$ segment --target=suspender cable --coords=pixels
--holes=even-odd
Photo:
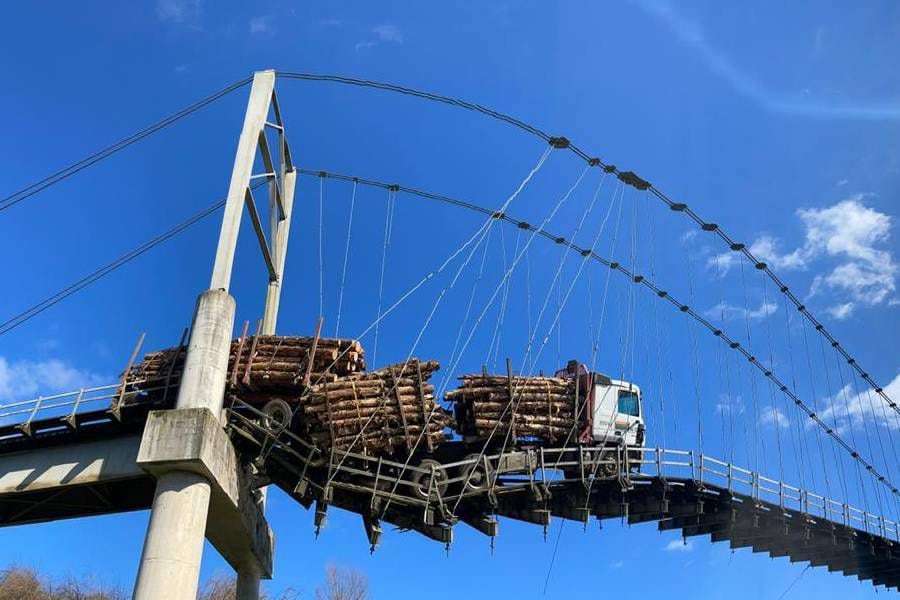
[[[748,365],[756,368],[762,376],[770,379],[782,393],[799,408],[823,431],[855,461],[860,463],[878,481],[889,488],[894,495],[900,497],[900,491],[869,462],[841,437],[840,433],[825,423],[816,411],[805,402],[792,387],[783,382],[771,368],[760,361],[725,331],[717,328],[690,306],[681,303],[671,294],[657,286],[651,279],[638,275],[619,263],[593,253],[590,258],[628,278],[632,282],[645,288],[670,305],[693,318],[703,327],[731,349],[745,358]],[[359,182],[387,189],[393,187],[418,197],[443,202],[499,218],[517,226],[521,230],[525,230],[570,247],[577,252],[589,251],[569,241],[560,238],[543,226],[538,227],[484,207],[449,197],[401,186],[359,178]],[[433,275],[429,274],[407,292],[384,314],[382,318],[402,303]],[[670,397],[674,398],[674,382],[669,368]],[[350,181],[353,177],[327,173],[326,176]],[[318,175],[321,171],[297,170],[301,173]],[[677,421],[675,421],[675,436],[677,441]],[[531,246],[527,242],[526,250]],[[818,399],[813,394],[813,401]]]
[[[590,154],[564,137],[553,137],[529,123],[485,106],[456,98],[390,83],[323,74],[295,72],[278,72],[277,77],[297,80],[329,82],[381,90],[416,97],[473,111],[508,124],[548,142],[555,141],[565,142],[563,146],[590,165],[603,167],[605,171],[616,175],[620,180],[640,189],[646,189],[670,209],[681,213],[700,227],[711,225],[684,203],[674,201],[658,188],[629,171],[623,171]],[[731,249],[739,251],[770,278],[779,290],[801,313],[838,351],[843,357],[894,412],[900,415],[900,405],[893,401],[888,395],[815,317],[765,263],[757,259],[744,244],[736,242],[717,225],[710,229]]]
[[[560,310],[561,302],[561,281],[560,277],[567,259],[571,250],[571,246],[567,246],[562,255],[552,282],[547,296],[536,321],[534,335],[536,334],[554,287],[556,287],[557,297],[557,310]],[[580,219],[573,232],[570,239],[574,242],[578,234],[581,230],[588,216],[592,213],[605,179],[605,175],[602,176],[592,197],[586,209],[582,214]],[[558,344],[557,366],[561,366],[560,349]],[[586,174],[588,167],[586,167],[576,183],[576,187],[580,182],[582,177]],[[535,367],[535,363],[533,360],[528,371],[533,371]],[[552,328],[547,335],[552,335]]]
[[[469,320],[472,308],[479,284],[483,276],[487,256],[490,245],[490,238],[492,230],[489,230],[486,238],[478,272],[474,280],[465,312],[462,319],[450,354],[451,362],[455,358],[463,330]],[[444,379],[450,378],[451,374],[444,373]]]
[[[755,435],[754,442],[754,467],[757,472],[761,472],[760,465],[760,450],[762,443],[760,424],[762,416],[759,409],[758,404],[756,381],[751,372],[750,379],[754,426]],[[752,341],[749,314],[750,316],[750,308],[747,290],[745,270],[745,259],[741,255],[740,262],[740,269],[744,306],[744,319],[746,328],[747,346],[747,351],[752,354]],[[763,466],[765,465],[766,459],[765,451],[762,455]],[[764,467],[762,470],[768,471]]]
[[[326,178],[320,175],[319,186],[319,205],[318,242],[318,262],[319,306],[319,316],[324,317],[324,256],[324,183]]]
[[[818,402],[810,347],[806,327],[806,322],[801,319],[801,328],[803,332],[803,336],[807,366],[807,371],[809,375],[810,387],[810,395],[813,400],[813,410],[816,415],[820,414]],[[819,454],[821,459],[826,495],[831,496],[828,469],[826,462],[825,454],[821,438],[821,429],[816,429],[816,435]],[[834,458],[834,463],[838,462],[836,451],[833,445],[830,444]]]
[[[340,324],[342,315],[342,308],[347,270],[351,244],[352,230],[353,221],[356,197],[358,185],[358,181],[354,181],[352,189],[345,246],[345,252],[343,262],[340,286],[339,297],[335,330],[335,338],[339,335]]]
[[[826,399],[827,404],[826,411],[831,413],[832,429],[838,429],[838,415],[834,403],[834,396],[829,371],[824,352],[824,346],[821,342],[821,338],[819,338],[823,372],[827,392]],[[849,492],[847,486],[846,477],[842,457],[838,456],[834,447],[832,448],[835,453],[835,461],[838,467],[839,480],[841,484],[843,496],[845,498],[849,498]],[[855,448],[855,443],[851,442]]]
[[[689,340],[693,365],[694,379],[694,387],[697,421],[698,451],[702,455],[704,446],[703,431],[702,405],[701,382],[701,369],[699,357],[699,347],[697,339],[697,333],[691,323],[687,323]],[[692,305],[695,304],[693,274],[693,269],[692,252],[686,251],[689,295],[689,299]]]
[[[383,244],[379,279],[376,321],[373,346],[373,364],[377,364],[377,356],[382,309],[384,285],[384,279],[388,250],[390,246],[392,227],[392,223],[394,196],[392,190],[388,190],[388,199],[385,211],[385,221],[383,239]]]
[[[657,393],[661,418],[661,422],[662,448],[667,447],[667,435],[665,399],[665,391],[663,383],[662,354],[662,342],[660,334],[658,310],[656,302],[650,303],[653,316],[653,322],[656,341],[656,365]],[[649,266],[652,280],[656,281],[655,243],[654,245],[653,214],[648,212],[648,233],[649,255]],[[611,275],[611,270],[609,270],[607,276]],[[732,463],[734,462],[732,454]]]
[[[791,407],[782,394],[786,406],[785,413],[788,417],[788,429],[791,429],[791,437],[796,439],[795,450],[799,455],[797,459],[797,466],[800,477],[800,486],[806,488],[806,468],[804,456],[804,443],[806,447],[806,457],[810,456],[808,436],[803,435],[803,427],[800,421],[800,409],[795,406]],[[791,338],[791,317],[790,312],[787,308],[787,302],[782,302],[785,320],[785,333],[787,337],[788,357],[791,367],[791,386],[797,390],[797,371],[794,362],[794,347]],[[810,487],[815,487],[815,477],[810,483]],[[792,431],[796,425],[796,434]],[[773,351],[769,349],[770,357]],[[774,356],[768,362],[774,361]]]
[[[778,454],[779,472],[780,480],[784,482],[784,469],[783,452],[781,431],[782,427],[782,420],[788,418],[787,414],[782,415],[777,407],[777,401],[773,384],[769,380],[769,386],[773,424],[775,430]],[[774,352],[772,338],[771,315],[776,309],[776,305],[770,305],[768,295],[768,285],[767,280],[763,277],[763,317],[766,323],[768,353],[770,366],[775,364]],[[794,451],[796,461],[799,462],[795,444],[792,444]]]
[[[491,365],[495,368],[497,362],[502,339],[503,327],[507,311],[510,283],[507,279],[502,293],[498,318],[493,331],[484,364]],[[505,273],[508,266],[504,228],[500,228],[500,239],[502,259],[502,268],[501,273]],[[513,257],[518,252],[521,236],[521,229],[517,229],[516,239],[513,253]]]

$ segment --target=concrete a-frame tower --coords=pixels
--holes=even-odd
[[[134,592],[134,600],[195,600],[205,535],[238,572],[238,599],[258,599],[260,578],[272,576],[273,536],[263,514],[264,495],[252,490],[252,474],[242,468],[225,430],[223,403],[236,303],[229,290],[238,233],[244,206],[250,215],[269,274],[261,334],[275,333],[296,177],[275,92],[275,71],[255,72],[233,166],[210,285],[197,301],[175,410],[152,412],[146,422],[137,463],[158,478]],[[268,239],[249,185],[257,178],[267,179],[270,221]],[[277,156],[271,154],[267,130],[277,138]],[[257,151],[266,172],[252,174]]]

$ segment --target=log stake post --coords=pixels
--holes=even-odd
[[[326,409],[329,425],[329,431],[331,439],[331,445],[333,449],[336,440],[334,426],[334,422],[332,408],[329,396],[328,383],[325,383],[323,387],[324,387],[324,397],[325,401]]]
[[[189,328],[184,328],[180,338],[178,346],[169,366],[167,372],[164,386],[162,403],[165,405],[168,395],[174,370],[182,351],[184,350]]]
[[[242,332],[239,341],[234,362],[232,368],[230,380],[232,386],[237,385],[237,375],[240,368],[240,364],[247,335],[249,327],[249,320],[246,319],[242,327]]]
[[[356,382],[351,379],[351,387],[353,392],[353,396],[357,414],[357,423],[362,443],[364,454],[368,454],[368,450],[364,433],[364,425],[360,408],[360,401],[357,394]],[[380,459],[379,457],[379,471],[380,469]]]
[[[128,378],[133,365],[139,351],[143,343],[146,334],[142,332],[139,337],[132,351],[122,375],[120,379],[120,387],[119,394],[110,411],[116,420],[121,420],[121,406],[124,400],[128,382]]]
[[[550,385],[548,380],[545,383],[547,391],[547,422],[548,438],[551,444],[555,442],[553,430],[551,423],[552,415],[552,409],[550,390]],[[577,399],[577,393],[576,396]]]
[[[508,356],[506,359],[507,377],[507,382],[510,406],[513,408],[510,415],[510,430],[512,442],[514,445],[517,441],[516,429],[515,425],[516,411],[514,404],[514,391],[512,373],[511,360]]]
[[[423,420],[423,432],[426,442],[426,448],[429,453],[433,452],[434,448],[433,442],[429,433],[425,430],[427,426],[428,418],[426,407],[426,400],[424,390],[423,380],[421,366],[421,364],[417,359],[416,366],[418,389],[418,394],[422,410]]]
[[[253,359],[256,352],[259,339],[261,325],[262,321],[258,319],[256,330],[252,341],[245,371],[243,376],[242,383],[246,386],[250,386],[250,377]]]
[[[399,382],[397,381],[397,377],[392,371],[390,376],[392,381],[394,394],[403,430],[403,436],[404,446],[408,453],[410,449],[411,449],[407,422],[403,409],[403,404],[399,390]]]
[[[312,371],[319,340],[320,339],[321,329],[323,322],[323,316],[318,316],[313,342],[309,354],[309,358],[306,372],[303,379],[303,383],[304,387],[308,387],[310,383]]]

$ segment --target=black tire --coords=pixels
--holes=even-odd
[[[430,493],[434,496],[438,495],[443,496],[446,492],[448,475],[446,470],[438,461],[431,459],[423,459],[417,467],[425,472],[415,471],[411,472],[410,480],[412,484],[413,494],[421,498],[428,498]],[[432,483],[432,466],[435,482]]]
[[[475,454],[470,454],[463,460],[472,462],[461,467],[460,476],[462,477],[466,492],[471,491],[485,491],[490,488],[491,474],[485,470],[484,458],[483,455]]]
[[[265,416],[264,422],[267,427],[274,430],[281,430],[289,428],[293,415],[293,411],[289,403],[280,398],[276,398],[269,401],[263,406],[262,411]]]

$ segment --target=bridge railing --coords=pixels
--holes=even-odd
[[[180,382],[177,374],[169,377],[149,379],[131,379],[125,382],[91,387],[4,404],[0,404],[0,426],[7,427],[13,426],[27,433],[35,422],[44,420],[59,419],[65,423],[74,426],[77,415],[107,409],[114,410],[124,404],[137,401],[142,397],[159,393],[172,394]]]
[[[642,448],[632,450],[640,454],[641,473],[631,473],[630,477],[637,479],[655,477],[690,478],[700,485],[708,484],[750,497],[754,502],[764,502],[768,505],[796,511],[811,518],[821,518],[884,537],[900,541],[900,525],[896,522],[851,505],[760,474],[705,454],[687,450],[678,450],[659,448]]]

